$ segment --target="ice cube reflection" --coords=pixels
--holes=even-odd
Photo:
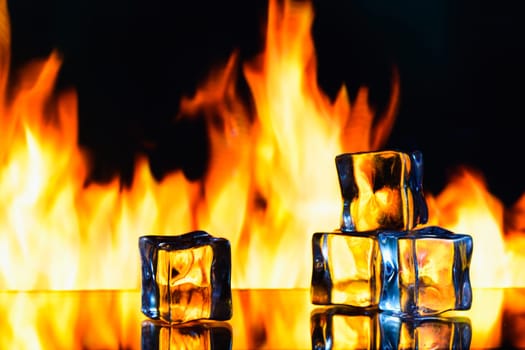
[[[332,306],[312,311],[311,318],[312,350],[364,349],[469,349],[471,344],[472,332],[470,320],[465,317],[432,317],[404,318],[376,311],[356,311],[356,309],[340,306]]]
[[[146,320],[142,323],[141,345],[141,349],[146,350],[171,350],[175,349],[198,350],[227,350],[232,348],[232,328],[227,322],[219,321],[201,321],[175,325],[171,325],[156,321]]]
[[[12,292],[0,291],[0,314],[3,320],[0,324],[0,349],[141,349],[141,326],[146,317],[141,312],[141,290],[121,291],[82,291],[60,292],[55,291],[27,292]],[[232,328],[232,349],[308,349],[312,347],[310,324],[312,311],[320,306],[311,305],[309,289],[253,290],[234,290],[232,294],[234,315],[228,322]],[[474,288],[472,309],[464,311],[453,311],[455,317],[468,317],[471,321],[472,338],[471,349],[502,348],[523,348],[524,338],[520,330],[525,322],[525,313],[521,307],[525,289]]]

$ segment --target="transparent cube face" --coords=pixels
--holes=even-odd
[[[141,348],[151,350],[163,350],[178,349],[199,350],[203,349],[214,350],[231,349],[232,345],[232,333],[231,326],[225,322],[196,322],[188,324],[178,325],[173,326],[151,321],[145,321],[142,323],[141,344]]]
[[[211,296],[210,269],[213,258],[213,252],[210,246],[201,246],[201,247],[172,251],[160,250],[158,253],[156,282],[159,289],[159,295],[161,302],[159,306],[159,311],[162,318],[171,320],[171,322],[183,322],[202,318],[207,319],[211,317]]]
[[[372,307],[377,305],[380,291],[380,255],[376,236],[370,233],[356,234],[333,233],[315,233],[312,239],[314,260],[311,289],[312,303],[325,305],[336,304],[358,307]]]
[[[394,151],[350,153],[340,155],[336,157],[336,164],[343,201],[343,208],[341,230],[347,232],[358,232],[385,229],[408,230],[420,223],[426,223],[428,214],[426,203],[423,195],[422,176],[423,169],[421,152],[414,152],[410,154]]]
[[[202,319],[226,320],[231,318],[231,289],[230,285],[231,265],[231,254],[229,242],[225,239],[213,237],[202,231],[196,231],[184,235],[176,236],[143,236],[139,240],[142,268],[142,312],[148,317],[171,323],[179,323]]]
[[[471,341],[471,336],[472,332],[469,319],[463,318],[445,318],[439,317],[411,318],[402,318],[382,313],[379,315],[380,335],[380,348],[405,349],[469,349]]]
[[[383,258],[383,288],[381,294],[380,309],[402,314],[431,315],[450,310],[465,310],[470,308],[472,299],[469,271],[472,249],[472,237],[462,234],[455,234],[438,227],[428,227],[418,230],[403,232],[383,232],[379,234],[379,243]]]
[[[311,318],[312,349],[329,349],[333,350],[338,349],[375,349],[375,343],[377,323],[377,315],[373,313],[353,313],[337,309],[329,309],[325,310],[313,310]]]
[[[442,310],[456,309],[456,292],[453,279],[454,275],[455,247],[456,242],[452,242],[448,240],[444,240],[429,238],[427,239],[412,241],[415,246],[415,256],[417,260],[418,276],[417,300],[424,312],[431,312]],[[453,262],[450,264],[443,264],[442,261]],[[405,239],[403,243],[409,241]]]

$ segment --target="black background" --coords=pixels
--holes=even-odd
[[[397,66],[401,79],[401,99],[397,119],[387,147],[409,150],[419,149],[423,152],[425,163],[425,191],[438,194],[458,164],[470,166],[485,174],[490,191],[510,207],[525,190],[521,169],[524,134],[521,125],[524,113],[525,60],[522,17],[518,1],[493,2],[441,0],[325,0],[314,2],[316,17],[312,31],[318,56],[319,85],[332,98],[343,82],[347,85],[352,99],[360,85],[370,87],[370,103],[378,110],[384,108],[388,100],[392,67]],[[159,178],[171,169],[182,168],[190,179],[199,178],[205,170],[206,142],[203,122],[174,123],[180,96],[191,94],[210,69],[225,61],[235,48],[239,49],[241,60],[248,60],[261,50],[267,5],[265,1],[195,1],[190,3],[126,0],[94,1],[65,1],[10,0],[8,4],[12,24],[12,72],[33,58],[46,57],[54,47],[62,53],[64,60],[57,89],[74,86],[79,93],[80,143],[92,151],[95,163],[92,180],[103,181],[118,173],[125,179],[130,179],[135,154],[145,151],[150,155],[154,172]]]

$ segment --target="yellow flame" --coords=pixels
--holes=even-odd
[[[391,105],[382,117],[373,114],[367,103],[367,88],[361,88],[352,106],[343,86],[334,103],[317,86],[315,53],[310,31],[314,13],[311,2],[270,2],[265,50],[255,61],[245,63],[242,70],[252,91],[255,107],[253,112],[238,96],[235,83],[240,70],[238,55],[234,53],[223,69],[213,72],[196,94],[181,101],[181,118],[198,113],[206,117],[211,144],[210,164],[204,180],[188,182],[181,172],[172,172],[161,183],[154,181],[144,157],[138,159],[131,189],[120,189],[117,178],[110,184],[83,186],[89,167],[87,158],[77,144],[77,103],[75,93],[69,90],[53,96],[54,83],[61,64],[61,57],[55,51],[43,62],[35,62],[23,71],[10,101],[3,94],[0,160],[0,230],[6,233],[0,237],[0,288],[17,290],[134,288],[138,286],[137,237],[143,234],[176,234],[199,228],[231,240],[233,255],[233,286],[239,288],[308,287],[311,267],[310,239],[313,232],[331,230],[339,223],[340,199],[333,156],[345,152],[373,150],[383,145],[393,122],[399,85],[394,79]],[[474,175],[464,171],[437,197],[427,196],[432,209],[431,222],[475,237],[475,250],[472,266],[472,279],[475,286],[499,286],[524,285],[524,278],[517,280],[508,264],[517,266],[523,259],[518,249],[506,247],[503,238],[503,206]],[[9,21],[4,7],[0,33],[2,37],[1,78],[6,83],[9,64]],[[520,245],[521,235],[513,235],[512,240]]]
[[[54,83],[61,64],[61,57],[55,51],[44,61],[36,61],[24,70],[13,89],[15,97],[3,106],[3,122],[0,176],[1,203],[0,230],[7,233],[0,238],[4,254],[0,259],[0,288],[16,290],[51,289],[106,289],[139,287],[137,239],[142,234],[177,234],[200,228],[231,240],[233,255],[232,286],[239,288],[308,287],[310,275],[310,235],[319,230],[331,230],[339,220],[340,201],[333,157],[344,151],[366,150],[381,146],[393,122],[397,84],[394,85],[393,101],[383,118],[376,118],[367,105],[365,87],[359,91],[355,106],[351,108],[344,86],[335,102],[331,102],[317,86],[315,56],[310,31],[314,13],[309,2],[276,4],[273,0],[270,4],[266,49],[256,61],[245,64],[243,71],[252,90],[255,103],[255,119],[244,101],[239,99],[235,84],[239,68],[238,56],[234,53],[224,68],[214,72],[196,94],[181,101],[181,119],[199,113],[207,118],[211,149],[209,169],[202,181],[188,182],[180,171],[171,173],[159,183],[154,180],[144,157],[138,157],[133,184],[129,189],[121,189],[117,179],[108,184],[83,185],[90,167],[87,158],[77,144],[77,98],[72,90],[53,95]],[[8,28],[8,14],[4,12],[3,27]],[[9,52],[5,47],[3,59],[7,61]],[[1,75],[6,78],[8,64]]]
[[[131,188],[122,189],[117,178],[108,184],[83,185],[90,168],[88,159],[77,143],[77,98],[74,90],[53,94],[55,80],[61,65],[60,55],[55,51],[45,60],[35,62],[22,71],[8,99],[7,90],[10,49],[9,19],[5,0],[0,3],[0,290],[46,290],[137,289],[139,285],[138,236],[145,234],[180,234],[198,228],[229,239],[232,245],[232,287],[237,288],[309,288],[311,272],[311,235],[318,231],[332,231],[339,223],[341,201],[333,158],[340,153],[378,150],[384,145],[393,124],[399,92],[398,77],[394,71],[391,102],[383,115],[377,115],[367,101],[367,87],[360,88],[354,102],[350,103],[346,89],[342,87],[335,101],[331,101],[317,85],[315,52],[310,32],[314,14],[311,2],[270,1],[265,51],[253,62],[241,62],[235,52],[222,68],[212,72],[194,96],[184,98],[180,105],[180,118],[205,115],[211,145],[208,171],[203,179],[190,183],[181,171],[170,173],[160,182],[153,180],[146,157],[138,156]],[[473,285],[477,287],[525,286],[523,263],[525,195],[513,209],[514,227],[505,235],[503,223],[504,208],[499,200],[491,195],[480,176],[465,169],[456,175],[441,194],[427,196],[430,209],[430,223],[474,236],[474,251],[471,272]],[[20,347],[39,348],[42,335],[24,326],[37,322],[44,309],[60,307],[53,302],[43,303],[22,314],[9,314],[9,322],[26,334]],[[251,305],[252,314],[237,327],[254,333],[260,330],[253,315],[258,315],[287,329],[287,316],[272,314],[261,301]],[[237,95],[237,74],[244,74],[252,93],[254,110]],[[101,306],[75,301],[70,305],[61,304],[64,321],[72,320],[83,307],[95,309]],[[304,330],[299,327],[288,340],[304,341]],[[114,333],[108,332],[103,344],[118,344]],[[498,321],[496,317],[483,328],[492,331]],[[272,344],[283,339],[279,334],[269,334]],[[388,201],[388,194],[376,194],[378,201]],[[22,294],[14,303],[31,303]],[[72,343],[72,335],[61,340],[58,345]],[[84,347],[97,346],[97,339],[88,340]],[[247,346],[258,345],[246,339]]]
[[[471,265],[471,277],[472,285],[476,287],[500,287],[523,286],[525,282],[519,269],[514,268],[523,258],[523,254],[516,254],[521,239],[517,238],[514,244],[512,239],[504,240],[504,228],[503,223],[504,207],[500,200],[490,194],[483,178],[480,174],[471,169],[463,168],[458,171],[445,188],[437,197],[427,196],[430,208],[430,223],[442,226],[457,233],[467,233],[473,237],[474,247]],[[513,237],[520,237],[518,234]]]
[[[369,91],[363,86],[351,104],[344,85],[333,102],[317,86],[315,53],[310,31],[314,14],[310,2],[270,1],[265,50],[255,61],[243,63],[235,52],[222,68],[212,72],[194,96],[184,98],[180,105],[180,119],[202,114],[206,118],[211,148],[208,170],[203,180],[189,182],[181,171],[170,173],[160,182],[153,180],[146,157],[138,156],[131,188],[122,189],[117,178],[107,184],[83,185],[90,167],[88,159],[77,143],[77,98],[74,90],[53,94],[55,80],[61,65],[61,56],[55,51],[45,60],[34,62],[22,71],[8,99],[7,89],[11,42],[6,0],[0,2],[0,290],[70,290],[137,289],[139,285],[138,236],[145,234],[178,234],[199,228],[229,239],[232,245],[232,287],[237,288],[309,288],[311,272],[311,235],[318,231],[331,231],[339,224],[341,201],[333,159],[339,153],[378,150],[384,145],[393,124],[399,93],[398,76],[394,71],[391,101],[384,115],[376,115],[367,100]],[[72,343],[80,348],[114,348],[139,344],[137,322],[140,317],[135,293],[92,297],[84,292],[57,294],[1,294],[2,313],[9,324],[1,342],[2,347],[37,349],[47,347],[70,348]],[[474,248],[471,275],[475,287],[524,286],[525,196],[512,209],[512,224],[506,233],[503,224],[504,206],[491,195],[480,175],[463,169],[438,196],[427,195],[430,211],[430,223],[474,236]],[[289,307],[290,313],[282,314],[266,307],[268,300],[247,291],[241,291],[235,296],[237,305],[244,305],[250,314],[237,310],[234,317],[235,332],[246,333],[237,346],[249,348],[279,345],[308,347],[309,315],[307,293],[290,291],[284,301],[278,292],[273,301]],[[490,294],[475,294],[471,315],[476,324],[473,345],[499,344],[500,313],[503,301],[501,291]],[[244,74],[253,95],[254,111],[237,95],[237,74]],[[97,331],[91,335],[84,327],[100,308],[119,311],[97,318]],[[378,202],[388,202],[389,194],[376,193]],[[484,305],[492,303],[493,317],[488,317]],[[72,332],[64,331],[64,325],[73,326]],[[277,332],[267,332],[269,323]],[[48,310],[54,310],[55,317],[48,315]]]

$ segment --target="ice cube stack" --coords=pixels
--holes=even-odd
[[[471,307],[472,293],[469,276],[469,270],[472,253],[472,238],[469,234],[454,233],[437,226],[426,226],[428,219],[428,211],[422,185],[423,171],[422,154],[418,151],[410,153],[389,150],[376,152],[348,153],[338,155],[335,160],[343,202],[342,217],[340,228],[332,231],[315,233],[312,238],[313,264],[311,286],[311,300],[314,305],[342,305],[362,309],[378,309],[399,317],[415,317],[437,315],[449,310],[466,310]]]

